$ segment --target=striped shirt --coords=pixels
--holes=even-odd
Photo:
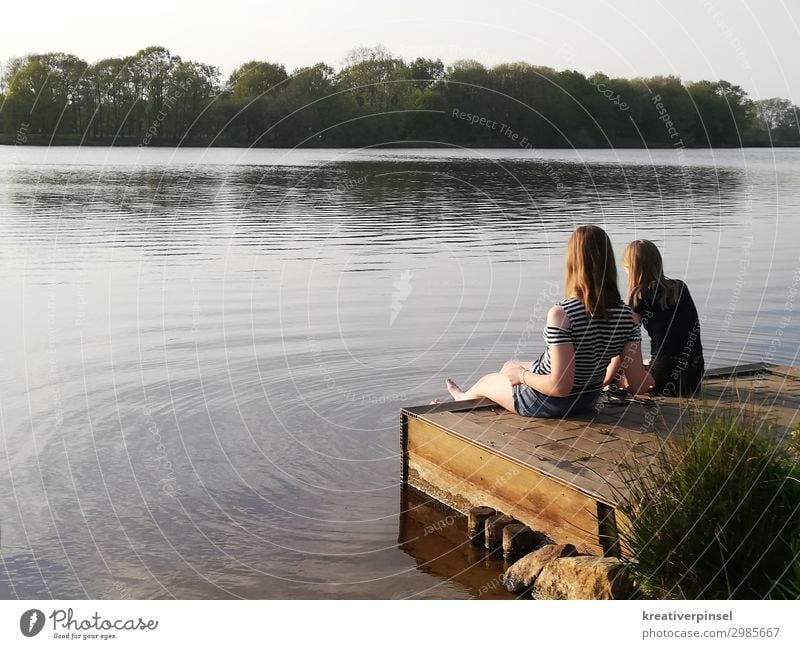
[[[642,340],[640,326],[634,321],[631,308],[622,302],[608,309],[607,317],[591,317],[586,311],[581,301],[576,298],[569,298],[558,303],[565,311],[571,324],[571,329],[548,326],[544,328],[544,337],[548,347],[542,355],[531,366],[531,372],[542,375],[551,374],[550,346],[572,344],[575,350],[574,364],[575,370],[573,387],[570,394],[601,390],[609,362],[621,353],[626,342]]]

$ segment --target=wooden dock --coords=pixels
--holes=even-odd
[[[604,404],[598,413],[561,420],[528,418],[513,414],[489,401],[466,401],[402,408],[402,480],[463,514],[473,506],[488,505],[550,536],[555,542],[574,543],[581,551],[607,555],[617,554],[618,494],[625,488],[616,471],[619,463],[645,462],[654,455],[660,441],[681,432],[679,422],[687,401],[671,398]],[[732,404],[755,411],[785,432],[800,424],[800,369],[761,363],[706,372],[702,397],[710,408]]]

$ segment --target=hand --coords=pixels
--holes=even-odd
[[[523,383],[523,373],[528,369],[521,365],[512,365],[507,363],[502,369],[500,373],[508,378],[513,386]]]

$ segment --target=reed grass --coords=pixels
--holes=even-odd
[[[800,476],[797,457],[771,424],[746,409],[731,407],[714,409],[704,406],[688,408],[681,420],[680,433],[664,442],[651,462],[622,466],[619,471],[629,490],[621,494],[621,508],[629,522],[619,533],[628,569],[645,595],[658,598],[710,599],[800,598],[800,566],[797,551],[800,546]]]

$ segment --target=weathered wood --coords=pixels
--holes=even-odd
[[[537,435],[519,433],[515,436],[499,437],[483,424],[479,424],[461,415],[457,416],[451,413],[438,413],[435,418],[431,417],[430,421],[454,437],[473,443],[483,448],[490,454],[499,454],[510,458],[527,467],[534,467],[539,473],[564,484],[572,488],[613,503],[611,490],[607,489],[604,484],[596,479],[596,473],[607,475],[612,473],[611,466],[602,467],[591,472],[574,461],[586,456],[574,451],[570,448]],[[474,469],[466,475],[477,473]]]
[[[604,556],[620,557],[619,531],[615,509],[603,503],[598,503],[598,507],[597,514],[600,544],[603,546]]]
[[[420,419],[408,421],[409,467],[408,483],[464,514],[473,506],[486,505],[508,513],[531,528],[545,531],[557,543],[574,543],[581,551],[601,554],[602,548],[598,542],[595,515],[597,501],[504,456],[496,454],[447,434],[431,423]]]
[[[495,509],[485,506],[478,506],[470,509],[468,513],[468,523],[467,525],[468,535],[473,545],[480,546],[485,546],[485,523],[487,519],[497,513]]]
[[[502,534],[502,543],[504,559],[509,562],[513,562],[535,549],[539,544],[539,538],[536,533],[527,526],[520,523],[512,523],[504,527]]]
[[[485,521],[485,546],[487,550],[494,551],[502,547],[503,539],[503,529],[514,522],[514,518],[506,514],[499,513],[489,517]]]
[[[706,381],[713,379],[740,376],[762,372],[768,372],[774,369],[780,370],[781,368],[773,364],[761,362],[740,365],[734,366],[729,366],[707,370],[703,376]]]

